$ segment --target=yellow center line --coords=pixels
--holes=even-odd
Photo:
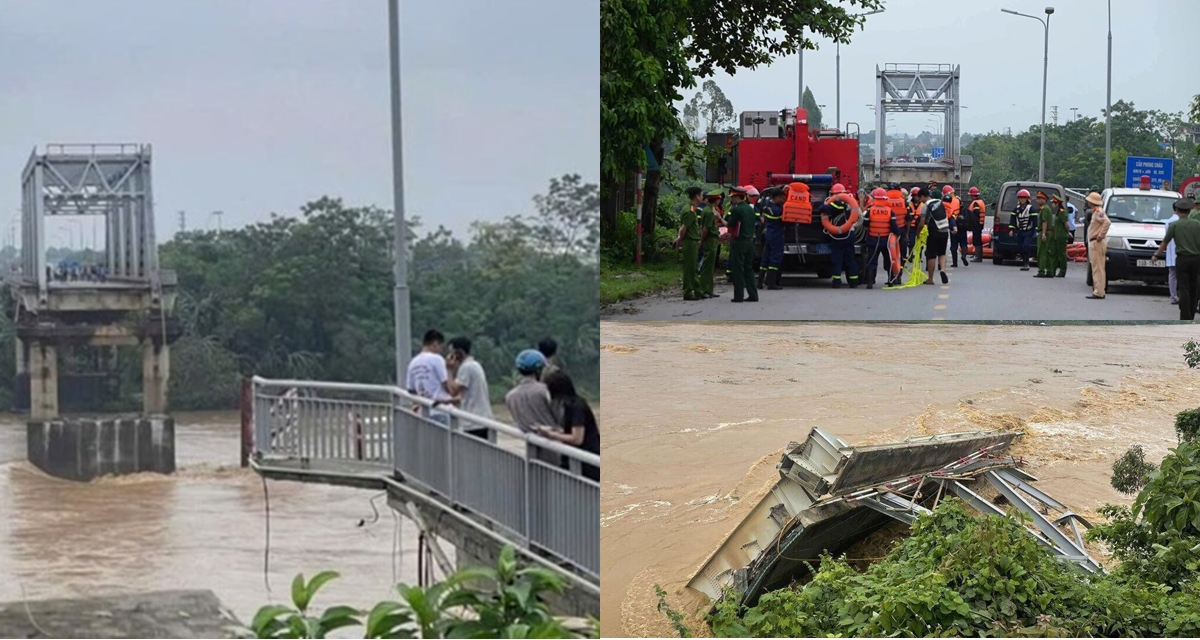
[[[935,321],[940,321],[945,319],[942,317],[935,317],[931,319]]]
[[[942,310],[946,309],[946,305],[935,305],[934,308],[936,310]]]
[[[949,295],[950,294],[939,294],[938,297],[940,299],[948,299]]]
[[[947,290],[951,287],[948,285],[941,285],[940,289],[941,288],[943,290]]]

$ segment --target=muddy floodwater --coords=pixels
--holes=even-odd
[[[176,449],[178,472],[172,476],[142,474],[78,483],[50,478],[25,461],[25,428],[21,417],[5,415],[0,421],[0,601],[88,596],[166,589],[210,589],[247,625],[260,605],[288,601],[291,577],[333,568],[343,576],[324,588],[315,605],[349,604],[366,607],[391,596],[393,580],[415,582],[416,532],[410,522],[394,517],[379,492],[299,483],[269,481],[270,527],[269,590],[264,576],[265,510],[263,482],[254,472],[239,468],[239,422],[237,413],[176,414]]]
[[[1177,411],[1200,406],[1200,375],[1184,365],[1182,344],[1200,333],[1190,326],[1002,326],[874,324],[634,323],[602,322],[602,398],[598,414],[604,430],[601,514],[602,635],[607,636],[673,636],[667,617],[656,611],[655,583],[663,586],[672,605],[693,616],[705,608],[708,599],[684,585],[778,477],[774,466],[788,441],[801,441],[811,426],[821,426],[856,444],[895,441],[911,435],[995,428],[1020,430],[1027,435],[1013,446],[1043,489],[1088,518],[1105,502],[1129,502],[1109,486],[1110,464],[1133,443],[1143,444],[1148,458],[1156,463],[1175,442],[1173,423]]]

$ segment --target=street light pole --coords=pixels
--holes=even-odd
[[[841,122],[840,117],[840,40],[836,45],[836,116],[835,127],[840,129]],[[858,15],[865,16],[881,13],[885,10],[882,9],[864,13]]]
[[[1044,181],[1045,123],[1046,99],[1047,88],[1048,68],[1048,23],[1050,16],[1054,11],[1054,7],[1045,7],[1046,19],[1044,21],[1039,17],[1021,13],[1006,9],[1001,9],[1002,12],[1029,18],[1037,20],[1043,24],[1045,32],[1044,35],[1044,62],[1043,85],[1039,163],[1039,181]]]
[[[1108,189],[1111,185],[1111,90],[1112,68],[1112,42],[1111,19],[1111,0],[1108,0],[1108,27],[1107,50],[1107,82],[1106,105],[1106,135],[1105,158],[1105,178],[1103,189]]]
[[[411,332],[410,303],[407,279],[406,245],[407,241],[404,211],[403,190],[402,134],[400,70],[399,21],[398,0],[389,0],[388,8],[389,24],[389,44],[393,182],[394,216],[394,272],[395,286],[394,290],[396,386],[405,385],[406,372],[411,356]]]
[[[803,108],[803,95],[804,91],[803,72],[803,27],[801,27],[800,32],[799,61],[799,89],[797,106],[798,110]]]

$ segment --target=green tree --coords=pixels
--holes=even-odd
[[[702,136],[707,133],[733,133],[736,119],[733,105],[713,79],[703,82],[702,88],[683,109],[683,121],[688,131],[693,137]]]
[[[802,106],[807,111],[809,127],[811,131],[822,127],[822,112],[816,101],[810,88],[806,85],[803,95]]]

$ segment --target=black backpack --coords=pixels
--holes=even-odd
[[[931,201],[927,207],[927,213],[931,222],[931,227],[930,232],[945,233],[949,233],[950,220],[949,222],[947,211],[943,203],[939,200],[935,201]]]

